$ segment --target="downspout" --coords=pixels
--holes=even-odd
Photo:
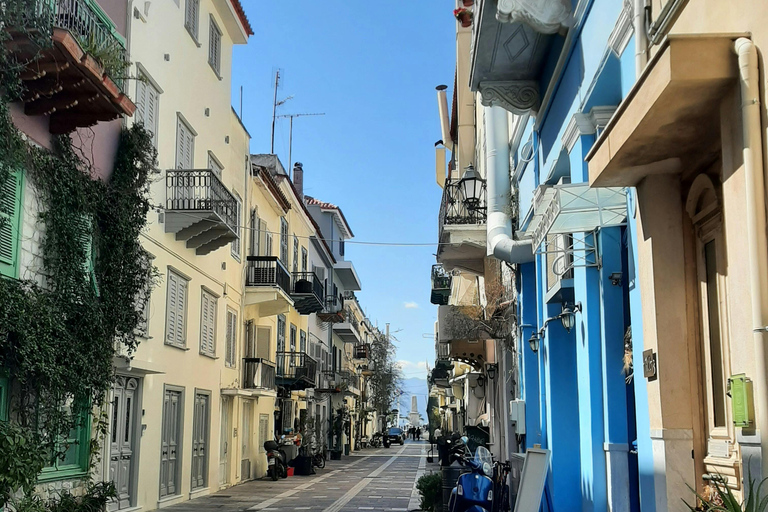
[[[766,235],[766,219],[759,91],[759,78],[757,50],[752,41],[746,38],[739,38],[735,43],[734,49],[738,57],[740,81],[743,137],[743,159],[745,171],[748,250],[749,257],[753,334],[755,346],[756,365],[754,379],[755,383],[757,426],[760,431],[762,477],[768,476],[768,346],[768,264],[768,241]]]
[[[484,107],[487,146],[486,163],[487,197],[487,239],[488,255],[492,255],[500,260],[511,264],[531,262],[533,258],[532,244],[530,240],[522,241],[514,240],[510,213],[511,203],[511,191],[509,157],[509,145],[507,111],[499,107]]]
[[[648,41],[645,27],[646,9],[646,0],[634,0],[633,25],[635,37],[635,48],[636,80],[639,78],[645,68],[648,58],[647,50],[648,46]]]

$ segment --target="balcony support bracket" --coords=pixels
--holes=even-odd
[[[532,80],[515,80],[513,81],[484,81],[479,83],[479,90],[481,93],[481,103],[485,106],[497,106],[515,114],[522,115],[538,109],[540,105],[540,96],[537,82]]]

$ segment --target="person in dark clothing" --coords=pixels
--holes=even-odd
[[[421,434],[421,429],[422,428],[418,427],[416,429],[416,439],[419,440],[420,440]]]

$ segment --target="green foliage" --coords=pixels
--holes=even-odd
[[[157,157],[150,135],[140,124],[121,133],[114,169],[108,182],[93,178],[89,158],[66,137],[57,138],[52,152],[28,145],[14,125],[7,106],[24,92],[18,73],[31,62],[19,62],[3,43],[10,37],[24,37],[41,49],[50,44],[51,20],[44,16],[35,17],[26,0],[7,0],[0,9],[0,97],[0,187],[15,169],[24,168],[25,180],[37,193],[40,225],[45,226],[40,235],[41,274],[22,280],[0,278],[0,371],[10,380],[9,420],[0,425],[0,506],[19,490],[25,491],[18,510],[80,511],[103,510],[110,489],[92,484],[81,499],[65,493],[55,500],[43,502],[30,492],[42,468],[64,454],[69,446],[60,441],[85,421],[94,421],[96,435],[90,446],[92,456],[106,433],[108,419],[101,408],[114,379],[113,358],[119,343],[131,354],[138,342],[134,333],[150,289],[158,277],[139,241],[150,206],[148,196],[149,176]],[[91,412],[91,419],[83,420],[83,408]]]
[[[369,365],[374,374],[369,378],[370,392],[370,402],[374,410],[378,412],[380,418],[385,418],[391,410],[392,404],[397,397],[397,393],[402,383],[402,372],[395,360],[396,349],[392,341],[383,333],[376,329],[369,354]]]
[[[79,38],[80,45],[84,52],[92,56],[103,67],[106,74],[114,80],[120,80],[127,77],[130,66],[130,62],[125,57],[125,49],[115,40],[99,43],[92,33],[88,38]]]
[[[45,500],[36,494],[26,495],[20,499],[13,501],[13,506],[17,512],[103,512],[109,502],[117,496],[116,490],[113,482],[97,482],[88,484],[83,495],[77,496],[65,490],[59,493],[59,495],[49,500]]]
[[[418,479],[416,487],[420,495],[420,509],[429,512],[436,512],[441,508],[442,500],[442,479],[440,473],[424,474]]]
[[[762,489],[768,478],[762,480],[756,488],[755,484],[755,480],[748,474],[748,483],[743,502],[739,503],[731,490],[723,481],[713,480],[708,486],[704,495],[696,493],[695,507],[684,501],[689,510],[696,512],[718,511],[721,512],[764,512],[768,511],[768,497],[762,493]]]

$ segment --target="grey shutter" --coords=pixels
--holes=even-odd
[[[176,166],[179,169],[184,169],[186,162],[185,157],[186,153],[185,146],[187,139],[187,130],[186,126],[180,118],[177,121],[177,143]]]
[[[152,140],[153,144],[157,149],[158,143],[159,108],[159,93],[152,84],[146,84],[146,106],[144,110],[144,120],[145,126],[152,134]]]
[[[137,81],[135,102],[136,106],[136,110],[134,114],[134,121],[137,123],[142,123],[147,128],[147,116],[146,112],[147,100],[147,91],[148,87],[146,81],[146,77],[142,74],[140,74]]]
[[[231,366],[235,366],[236,339],[237,339],[237,314],[228,309],[227,314],[226,350],[225,359],[226,363]]]
[[[201,335],[200,348],[201,352],[211,355],[215,355],[215,333],[216,311],[216,298],[208,292],[202,291],[201,326]]]
[[[269,328],[260,327],[256,327],[256,357],[269,360],[270,358],[270,343],[271,333]]]
[[[186,133],[186,141],[184,146],[185,152],[185,158],[186,168],[190,169],[194,169],[194,137],[191,131],[188,127],[185,127]]]
[[[168,279],[167,292],[166,319],[166,343],[176,344],[176,332],[175,334],[176,325],[178,286],[177,278],[173,273],[169,273]]]
[[[259,256],[260,231],[259,220],[256,214],[256,209],[251,209],[250,226],[249,234],[250,242],[250,256]]]
[[[271,255],[271,249],[269,252],[267,249],[267,236],[268,236],[266,223],[263,219],[258,219],[259,231],[259,249],[260,251],[259,256],[266,256]]]
[[[182,346],[186,345],[185,331],[186,309],[186,295],[187,281],[173,272],[169,272],[167,295],[166,328],[166,343]]]

